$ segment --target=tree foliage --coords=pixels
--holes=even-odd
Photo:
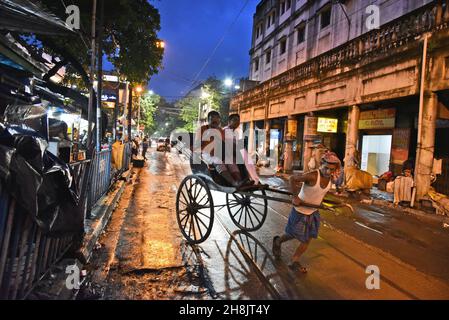
[[[140,124],[145,126],[144,131],[146,135],[150,135],[154,130],[157,125],[155,121],[155,115],[158,109],[158,106],[161,100],[160,96],[156,94],[149,94],[147,93],[140,98]],[[139,103],[139,98],[135,97],[135,102],[134,104],[137,108]]]
[[[163,48],[158,45],[160,41],[156,33],[160,30],[160,12],[146,0],[104,0],[104,17],[103,21],[104,31],[101,40],[103,47],[103,53],[121,75],[126,76],[127,80],[131,82],[140,83],[148,80],[152,75],[157,73],[163,57]],[[78,62],[87,70],[90,63],[90,39],[92,4],[92,0],[72,0],[65,5],[74,4],[80,8],[81,29],[74,36],[60,37],[50,37],[43,35],[28,35],[25,42],[37,56],[41,56],[44,50],[48,51],[51,55],[60,57],[58,59],[66,59],[73,63]],[[67,16],[62,0],[42,0],[43,5],[65,22]],[[77,72],[69,68],[68,74]],[[101,14],[97,12],[97,20]]]
[[[203,85],[193,90],[184,98],[177,102],[176,106],[182,110],[180,116],[184,123],[183,129],[192,132],[196,129],[198,118],[198,113],[199,105],[207,105],[209,110],[215,110],[219,111],[222,117],[222,122],[227,123],[227,116],[229,108],[228,103],[229,99],[223,90],[220,81],[215,78],[211,77],[204,82]],[[201,95],[203,91],[205,94]]]

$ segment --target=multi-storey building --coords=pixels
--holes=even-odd
[[[231,104],[231,111],[240,113],[245,128],[265,129],[265,138],[250,134],[250,149],[256,148],[271,155],[278,154],[279,146],[293,150],[293,167],[306,170],[313,143],[322,143],[337,153],[341,159],[351,157],[357,149],[361,154],[361,167],[376,176],[390,170],[399,175],[404,160],[416,161],[416,177],[418,198],[422,198],[429,190],[434,158],[442,158],[442,169],[435,186],[440,192],[449,193],[449,143],[442,137],[449,136],[448,94],[449,90],[449,1],[409,0],[348,0],[344,1],[264,0],[257,5],[254,19],[249,78],[260,84],[235,96]],[[286,163],[283,168],[291,169],[290,163]]]
[[[252,44],[250,54],[251,59],[250,80],[263,82],[332,49],[337,47],[369,31],[369,28],[376,27],[375,10],[379,10],[378,25],[383,25],[416,9],[432,1],[433,0],[349,0],[345,1],[315,0],[266,0],[259,3],[254,16]]]

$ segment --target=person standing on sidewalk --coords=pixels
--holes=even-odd
[[[149,147],[149,142],[147,137],[145,137],[142,144],[142,155],[145,161],[146,159],[147,161],[146,154]]]
[[[318,210],[321,206],[323,199],[331,187],[333,175],[339,170],[341,163],[336,154],[332,152],[327,152],[321,156],[321,164],[319,169],[304,174],[294,175],[289,179],[294,197],[292,201],[293,206],[285,229],[285,233],[281,236],[275,236],[273,239],[273,255],[279,259],[281,255],[281,247],[282,243],[290,240],[297,239],[300,243],[292,257],[288,267],[294,271],[300,271],[305,274],[308,270],[300,264],[300,260],[301,256],[307,249],[312,238],[317,238],[320,224],[320,215]],[[298,195],[298,183],[303,182],[301,190]]]

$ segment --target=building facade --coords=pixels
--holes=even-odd
[[[277,149],[292,150],[293,168],[307,169],[313,144],[321,143],[336,152],[341,159],[348,159],[358,151],[361,155],[361,168],[376,176],[388,171],[400,174],[404,160],[416,162],[415,173],[418,199],[423,198],[429,189],[434,171],[434,158],[442,159],[443,167],[434,187],[442,193],[449,193],[448,181],[449,145],[443,137],[449,134],[448,94],[449,90],[449,1],[282,1],[262,1],[257,7],[254,17],[254,26],[250,76],[251,80],[259,81],[259,85],[234,97],[231,104],[231,111],[239,113],[246,128],[265,129],[265,141],[250,141],[250,148],[273,155]],[[368,30],[377,17],[379,24],[376,29]]]
[[[374,28],[385,24],[433,1],[431,0],[349,0],[344,1],[318,0],[266,0],[260,2],[256,9],[253,22],[253,33],[250,54],[251,67],[249,80],[263,82],[330,50],[358,37]]]

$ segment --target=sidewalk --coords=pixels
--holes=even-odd
[[[133,300],[177,299],[202,299],[208,297],[207,292],[203,285],[197,265],[188,259],[189,247],[184,244],[177,224],[175,212],[175,200],[179,177],[185,176],[183,171],[172,163],[171,154],[166,154],[149,149],[149,159],[144,168],[137,169],[139,173],[126,188],[108,225],[98,242],[97,249],[86,267],[87,277],[77,297],[78,300],[114,300],[118,299]]]
[[[337,195],[335,189],[331,189],[330,193],[343,201],[347,201],[349,199],[354,199],[354,201],[370,205],[399,210],[404,213],[416,216],[418,218],[428,219],[435,222],[440,222],[449,227],[449,216],[439,215],[435,213],[424,210],[402,206],[395,206],[393,203],[393,195],[379,190],[375,187],[372,187],[370,196],[365,196],[361,199],[354,198],[354,196],[346,192]],[[288,182],[290,177],[294,174],[302,173],[302,171],[296,170],[292,174],[280,173],[275,173],[274,170],[267,168],[257,168],[262,180],[271,185],[274,185],[282,189],[288,189]]]

